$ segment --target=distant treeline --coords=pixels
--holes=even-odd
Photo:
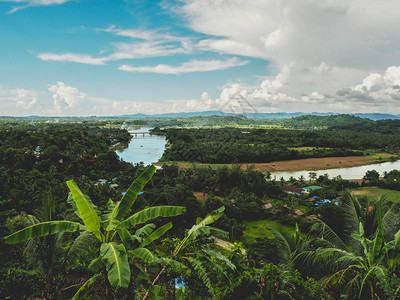
[[[349,131],[315,130],[268,130],[260,129],[252,130],[232,128],[222,129],[168,129],[166,135],[171,145],[164,153],[163,159],[167,161],[194,161],[206,163],[249,163],[266,162],[314,157],[355,156],[364,155],[359,150],[372,149],[397,150],[400,140],[399,136],[392,135],[361,133]],[[296,150],[295,147],[313,147],[309,150]]]

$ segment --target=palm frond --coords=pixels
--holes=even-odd
[[[68,250],[66,254],[66,258],[69,262],[70,261],[78,257],[79,254],[86,250],[93,240],[93,236],[90,232],[86,231],[84,231],[80,233],[80,234],[74,241]]]
[[[87,280],[75,294],[71,300],[76,300],[81,298],[83,296],[81,295],[85,290],[89,289],[89,287],[98,281],[101,277],[101,273],[95,275],[94,276]]]
[[[314,221],[315,221],[311,229],[310,233],[318,235],[320,239],[324,240],[330,245],[337,248],[342,249],[346,249],[346,245],[345,244],[342,240],[331,227],[321,220],[315,217]]]
[[[204,253],[209,257],[214,258],[221,261],[228,267],[232,270],[236,270],[236,266],[224,255],[219,251],[216,250],[209,247],[205,247],[200,250]]]
[[[187,258],[189,262],[197,272],[200,278],[208,289],[209,288],[212,293],[213,289],[210,278],[209,279],[208,273],[206,269],[201,261],[191,257],[189,257]]]

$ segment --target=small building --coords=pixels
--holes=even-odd
[[[285,206],[279,205],[274,209],[274,213],[278,214],[283,213],[288,213],[289,211],[289,209]]]
[[[314,185],[312,186],[304,187],[302,190],[303,193],[305,194],[309,194],[313,191],[322,189],[322,187]]]
[[[301,196],[303,190],[302,189],[302,188],[297,187],[289,185],[284,185],[286,186],[282,186],[282,190],[289,194],[293,194],[299,196]]]
[[[263,205],[262,206],[263,209],[267,209],[267,210],[272,208],[272,204],[271,203],[267,203]]]

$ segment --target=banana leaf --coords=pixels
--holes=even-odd
[[[144,240],[140,246],[143,247],[151,243],[155,240],[159,238],[163,235],[166,234],[164,233],[173,227],[172,222],[170,222],[159,228],[152,233]]]
[[[120,202],[119,208],[116,214],[116,219],[122,221],[126,214],[128,213],[136,199],[138,195],[153,175],[156,169],[155,167],[151,165],[134,181],[128,189],[123,197]]]
[[[129,251],[128,252],[129,256],[137,257],[148,263],[152,262],[155,258],[155,257],[148,249],[144,248],[139,248]]]
[[[155,206],[157,207],[152,207],[144,209],[136,213],[130,217],[120,223],[117,227],[118,229],[127,228],[135,225],[144,223],[150,220],[152,220],[158,217],[171,217],[175,216],[180,215],[186,212],[186,208],[178,206]]]
[[[74,181],[72,180],[66,182],[72,194],[74,202],[75,202],[81,218],[86,226],[88,231],[94,233],[96,237],[101,240],[100,235],[100,221],[98,215],[93,207],[80,190]]]
[[[75,300],[80,299],[81,295],[81,293],[85,291],[87,289],[93,284],[99,280],[101,279],[101,273],[95,275],[94,276],[87,280],[75,294],[71,300]]]
[[[128,287],[130,280],[131,273],[127,255],[125,247],[121,244],[116,244],[114,241],[109,243],[102,243],[100,250],[100,255],[104,264],[106,265],[108,275],[108,279],[110,283],[114,288],[118,288],[122,287],[124,288]]]
[[[5,238],[5,242],[9,244],[13,244],[26,241],[30,239],[44,236],[61,232],[73,232],[87,229],[81,224],[76,222],[64,221],[48,221],[50,222],[45,222],[37,224],[32,225],[28,227],[14,233],[6,237]]]

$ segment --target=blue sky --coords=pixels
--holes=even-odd
[[[377,112],[400,113],[399,99],[400,73],[399,63],[400,39],[397,32],[400,24],[400,5],[398,1],[389,0],[382,4],[367,0],[338,1],[324,0],[256,0],[250,1],[236,0],[125,1],[85,0],[0,0],[0,115],[109,115],[190,111],[221,110],[240,113],[248,111],[265,112],[292,111]]]

